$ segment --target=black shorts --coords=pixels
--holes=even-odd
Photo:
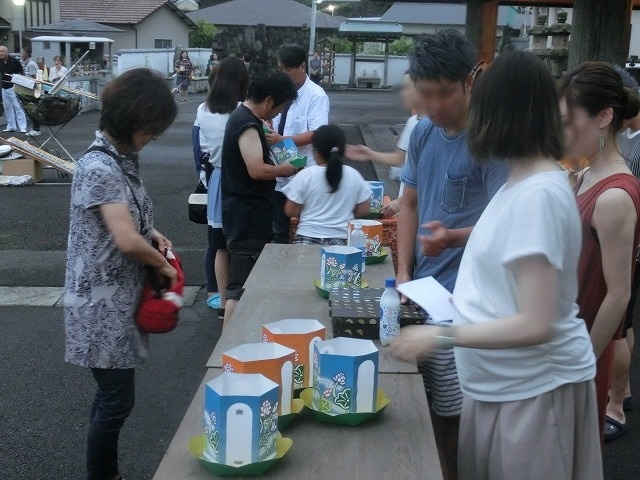
[[[230,240],[226,243],[229,256],[229,281],[227,289],[227,298],[236,301],[240,299],[244,291],[244,285],[259,257],[264,247],[268,242],[263,240],[247,239],[241,240]]]
[[[635,271],[632,283],[631,293],[631,297],[628,306],[624,322],[622,334],[622,338],[626,338],[628,329],[632,328],[633,322],[634,310],[636,309],[639,295],[640,293],[640,263],[636,263]]]
[[[208,242],[210,247],[216,250],[227,250],[227,243],[222,228],[215,228],[208,225]]]

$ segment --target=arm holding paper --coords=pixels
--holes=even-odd
[[[400,334],[392,343],[390,348],[393,355],[405,361],[413,361],[426,356],[436,348],[443,345],[443,339],[452,339],[451,343],[458,347],[486,349],[506,349],[540,344],[547,341],[552,331],[552,323],[556,315],[556,304],[548,300],[556,297],[557,273],[545,256],[535,255],[517,260],[512,267],[519,287],[518,314],[484,323],[459,325],[452,327],[438,325],[403,327]],[[434,280],[422,286],[423,293],[414,298],[417,291],[414,284],[408,289],[401,284],[398,290],[403,291],[419,304],[431,308],[441,320],[445,320],[441,315],[447,316],[447,310],[443,302],[443,294],[433,282],[445,289]]]

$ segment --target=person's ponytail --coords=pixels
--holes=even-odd
[[[346,137],[344,131],[336,125],[323,125],[314,131],[312,144],[320,159],[319,164],[326,164],[326,179],[330,189],[330,193],[335,193],[339,188],[341,180],[343,176],[343,157],[346,147]]]
[[[330,193],[334,193],[338,190],[343,174],[343,170],[342,157],[337,147],[332,148],[332,149],[328,159],[327,158],[326,177],[327,181],[331,189]]]

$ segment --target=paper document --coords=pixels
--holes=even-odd
[[[451,302],[451,298],[452,294],[436,280],[432,277],[427,277],[422,279],[412,281],[401,284],[397,287],[397,290],[424,309],[429,315],[434,323],[448,323],[455,318],[456,312],[454,307]]]

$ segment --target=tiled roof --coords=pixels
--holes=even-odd
[[[36,31],[53,32],[91,32],[93,33],[102,32],[112,33],[117,32],[122,32],[123,30],[87,20],[83,19],[76,19],[72,20],[66,20],[45,25],[31,27],[31,30]]]
[[[380,19],[384,22],[394,22],[404,24],[445,25],[454,25],[461,26],[466,24],[466,4],[420,3],[416,3],[396,2],[390,8]],[[506,6],[500,6],[498,12],[498,25],[503,26],[509,24],[518,27],[524,23],[529,25],[531,17],[526,15],[518,14],[514,7]]]
[[[311,8],[294,0],[232,0],[227,2],[194,11],[187,14],[193,21],[205,20],[218,26],[252,26],[263,24],[268,27],[308,27],[311,19]],[[334,17],[318,10],[316,28],[321,29],[332,29],[337,30],[345,18],[338,16]]]
[[[168,0],[61,0],[61,20],[72,20],[80,18],[100,23],[115,24],[137,24],[164,5],[169,3]]]

